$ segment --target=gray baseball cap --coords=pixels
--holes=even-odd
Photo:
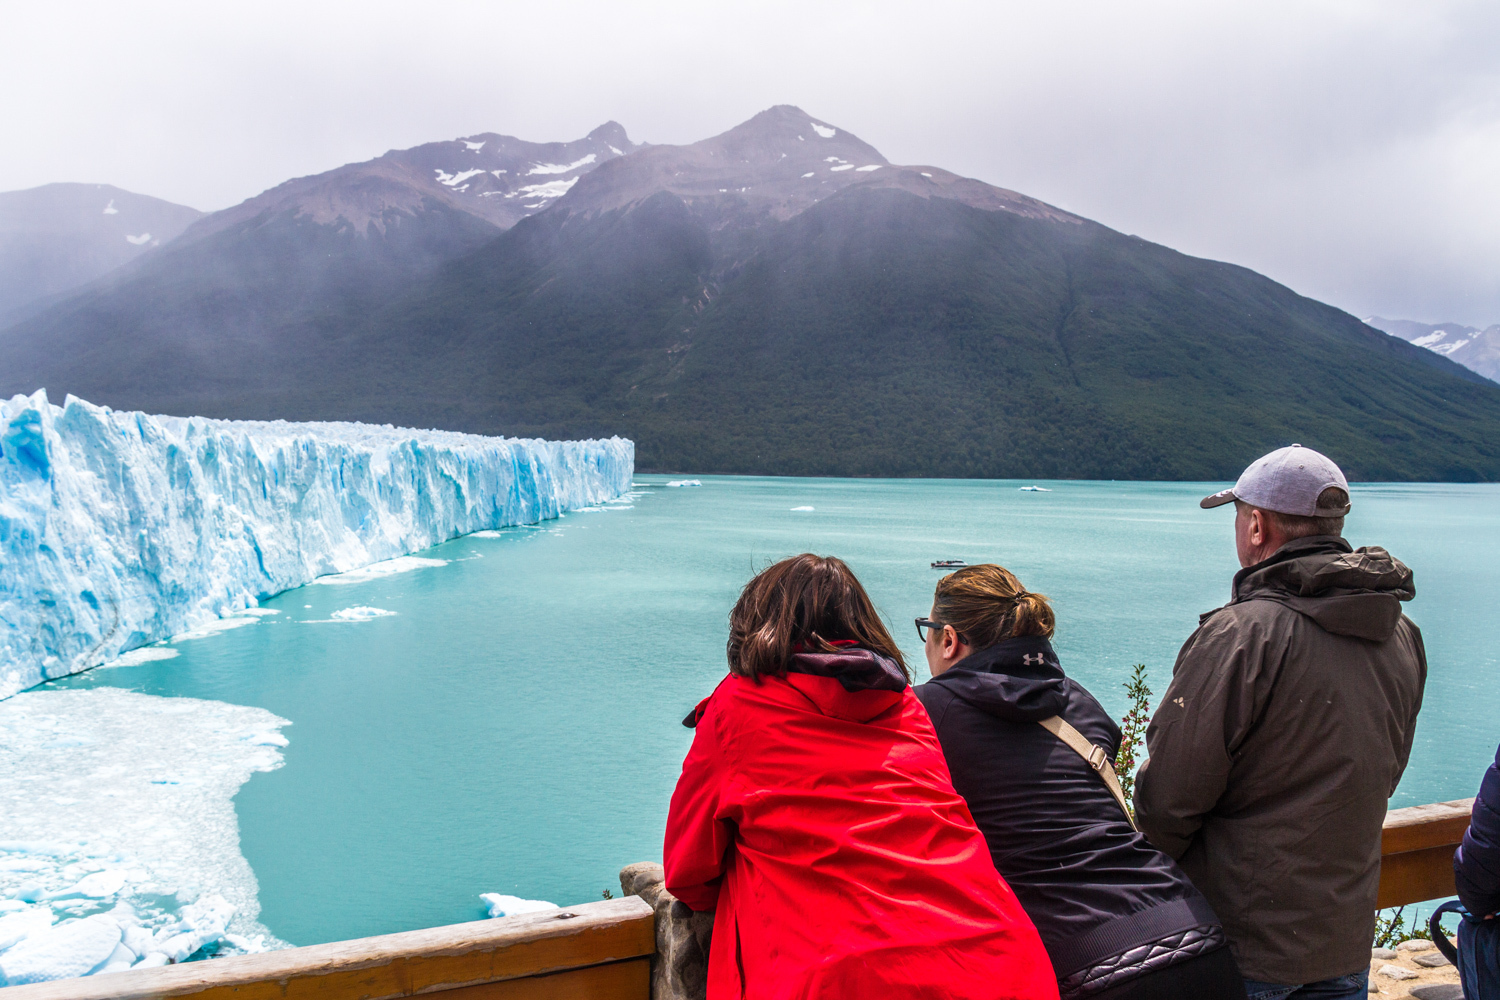
[[[1234,487],[1206,497],[1200,501],[1201,508],[1211,508],[1239,500],[1258,508],[1291,515],[1310,517],[1336,517],[1348,514],[1351,504],[1333,508],[1317,507],[1320,494],[1329,487],[1337,487],[1348,493],[1348,482],[1337,465],[1323,454],[1299,444],[1293,444],[1270,453],[1253,462],[1240,476]]]

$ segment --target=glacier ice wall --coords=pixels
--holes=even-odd
[[[501,438],[356,424],[229,421],[116,412],[70,396],[60,408],[41,392],[0,402],[0,699],[38,683],[112,660],[126,650],[172,636],[319,577],[402,555],[474,531],[534,522],[618,496],[630,488],[635,445],[622,439],[559,442]]]

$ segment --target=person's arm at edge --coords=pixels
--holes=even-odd
[[[665,888],[693,911],[711,911],[715,909],[723,875],[723,858],[732,841],[732,829],[720,815],[722,791],[726,777],[724,760],[718,737],[718,717],[712,703],[700,714],[693,741],[671,800],[665,834],[664,853]]]
[[[1473,809],[1470,826],[1454,859],[1456,892],[1465,907],[1474,917],[1486,917],[1500,911],[1500,750],[1495,762],[1489,766],[1484,776]]]
[[[1232,615],[1221,612],[1198,629],[1179,653],[1172,680],[1147,730],[1148,757],[1136,776],[1134,802],[1138,826],[1152,844],[1175,859],[1181,857],[1225,791],[1231,764],[1230,747],[1248,727],[1239,717],[1245,713],[1245,677],[1260,670],[1246,661],[1253,655]]]

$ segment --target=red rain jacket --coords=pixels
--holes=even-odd
[[[716,910],[708,970],[708,999],[836,997],[840,1000],[1054,998],[1059,995],[1049,958],[1033,925],[999,874],[963,800],[957,795],[929,717],[893,663],[857,648],[840,654],[798,656],[786,677],[749,680],[729,675],[688,721],[697,731],[672,800],[664,848],[667,889],[694,910]],[[847,690],[840,662],[896,674],[884,689]]]

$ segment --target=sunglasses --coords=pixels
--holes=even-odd
[[[940,630],[947,627],[944,623],[936,622],[926,618],[915,618],[915,622],[919,639],[925,644],[928,635],[924,634],[924,629],[935,630]],[[956,633],[958,638],[962,642],[967,643],[967,639],[961,634]]]

